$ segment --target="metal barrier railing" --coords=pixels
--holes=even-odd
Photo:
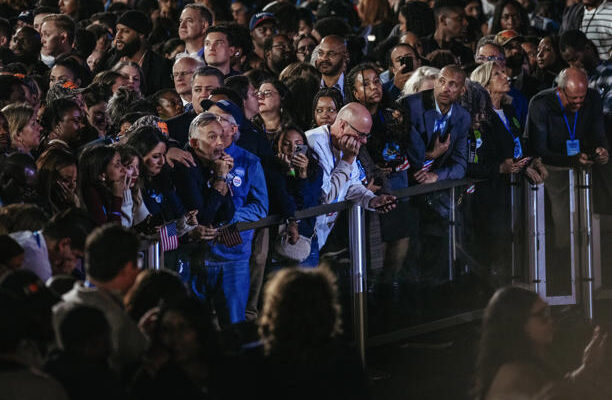
[[[593,318],[593,299],[596,279],[601,280],[601,270],[594,270],[593,255],[593,232],[591,186],[590,170],[568,170],[568,178],[570,182],[570,219],[572,251],[572,296],[555,297],[547,296],[546,279],[546,257],[544,184],[534,185],[525,182],[526,212],[525,218],[528,227],[522,239],[518,233],[522,213],[514,209],[514,205],[519,204],[520,193],[518,187],[520,183],[516,177],[512,178],[511,202],[513,209],[511,217],[513,237],[512,258],[512,277],[515,284],[522,266],[521,247],[526,245],[528,272],[528,281],[533,290],[538,293],[552,304],[575,304],[579,293],[585,308],[585,315],[589,318]],[[365,364],[365,350],[368,339],[366,323],[367,305],[367,286],[365,209],[349,201],[323,205],[297,211],[295,217],[301,219],[349,209],[349,246],[351,265],[351,286],[352,310],[355,338],[362,360]],[[446,190],[449,190],[448,247],[449,258],[448,267],[448,276],[450,280],[455,279],[457,254],[456,231],[456,205],[455,188],[469,186],[481,180],[463,179],[461,180],[449,180],[405,188],[392,193],[400,199]],[[163,267],[163,255],[159,241],[151,241],[147,247],[145,264],[150,268],[158,269]],[[276,214],[257,221],[237,223],[237,229],[241,231],[266,227],[283,223],[284,219]],[[481,311],[477,310],[458,317],[457,322],[480,317]],[[453,323],[449,318],[433,322],[432,327],[445,327]],[[382,344],[386,339],[377,337],[374,344]],[[576,276],[580,276],[581,285],[576,284]],[[414,333],[423,332],[425,328],[419,327]],[[579,252],[574,250],[576,244],[580,244]]]

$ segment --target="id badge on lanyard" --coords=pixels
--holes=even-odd
[[[570,138],[571,139],[566,140],[566,150],[568,156],[574,156],[580,153],[580,144],[578,139],[576,139],[576,130],[578,114],[578,111],[575,112],[574,119],[573,127],[571,130],[569,123],[565,110],[558,92],[557,91],[557,96],[562,112],[563,116]]]

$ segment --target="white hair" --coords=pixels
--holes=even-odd
[[[404,86],[402,91],[402,95],[409,95],[414,94],[419,92],[422,85],[424,81],[429,80],[433,80],[437,78],[440,72],[440,69],[432,67],[427,66],[423,66],[416,69],[411,76],[406,82]]]
[[[561,89],[565,89],[570,78],[570,68],[566,68],[561,71],[560,72],[557,77],[557,86]],[[585,70],[581,68],[580,67],[579,71],[583,73],[584,77],[584,81],[588,83],[588,76]]]
[[[195,70],[196,69],[206,66],[205,62],[199,58],[194,57],[186,53],[180,53],[176,55],[173,67],[177,65],[177,63],[181,60],[189,60],[193,62],[195,66]]]

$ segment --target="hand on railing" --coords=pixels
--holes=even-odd
[[[384,194],[377,196],[370,200],[369,205],[370,208],[375,209],[379,213],[383,214],[388,212],[392,210],[396,207],[397,199],[395,196],[387,194]]]

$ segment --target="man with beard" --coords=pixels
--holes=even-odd
[[[411,128],[417,132],[423,140],[421,149],[416,150],[417,154],[425,154],[421,169],[414,173],[414,178],[419,184],[433,183],[438,181],[464,178],[467,168],[468,148],[467,137],[471,122],[470,114],[457,102],[465,87],[466,74],[458,65],[448,65],[442,69],[435,81],[433,89],[404,97],[398,101],[410,115]],[[419,269],[411,272],[415,276],[419,276],[422,284],[435,286],[445,283],[448,279],[448,254],[440,249],[440,243],[448,243],[448,209],[449,199],[447,193],[436,193],[425,196],[419,204],[420,234],[414,237],[419,239],[420,256]]]
[[[40,55],[42,61],[51,69],[57,57],[62,54],[71,53],[74,40],[75,28],[75,24],[71,18],[62,14],[52,14],[45,17],[41,26],[41,39],[42,47]]]
[[[272,13],[266,12],[262,12],[254,15],[251,19],[249,25],[253,46],[254,53],[259,60],[264,60],[264,44],[266,40],[277,32],[277,22]]]
[[[411,126],[420,134],[426,149],[424,167],[413,175],[418,183],[432,183],[440,180],[464,178],[467,165],[467,135],[470,124],[470,116],[457,102],[459,96],[463,93],[466,76],[464,71],[456,65],[450,65],[443,68],[434,83],[434,89],[401,98],[399,102],[410,115]]]
[[[204,46],[205,34],[208,28],[212,25],[213,19],[212,14],[208,8],[202,4],[187,4],[181,13],[179,21],[179,31],[178,29],[179,38],[185,42],[185,50],[184,54],[204,60]]]
[[[321,87],[333,87],[340,91],[344,99],[344,73],[349,60],[349,56],[345,39],[337,35],[329,35],[323,38],[319,46],[319,50],[318,55],[315,61],[315,66],[322,76],[321,83]]]
[[[147,44],[146,37],[151,30],[151,24],[147,16],[143,12],[131,10],[122,14],[117,21],[114,52],[106,63],[107,69],[111,69],[117,62],[123,60],[136,62],[141,66],[146,83],[146,93],[143,95],[149,95],[163,88],[167,88],[172,86],[170,79],[170,68],[166,59],[160,56],[149,49]]]
[[[223,74],[225,78],[239,74],[231,69],[231,56],[235,53],[236,49],[234,45],[234,39],[230,30],[223,26],[213,26],[207,30],[204,43],[204,52],[205,60],[207,64],[220,70]]]
[[[36,74],[43,75],[48,71],[48,67],[39,60],[40,52],[42,47],[40,34],[34,29],[28,26],[24,26],[16,30],[10,41],[9,47],[15,56],[17,62],[23,63],[31,74]]]
[[[524,51],[521,44],[525,39],[515,31],[511,30],[505,30],[498,33],[495,37],[495,42],[499,45],[503,47],[505,56],[506,72],[510,80],[512,86],[518,90],[528,99],[538,92],[539,82],[528,74],[523,68],[524,58]]]
[[[296,60],[291,43],[287,36],[283,34],[276,34],[266,40],[264,44],[264,55],[265,69],[274,76],[277,77],[284,68]]]
[[[460,40],[465,36],[468,25],[463,5],[458,2],[454,5],[451,1],[434,8],[434,14],[436,25],[436,30],[432,35],[422,38],[423,56],[426,56],[433,51],[441,49],[451,51],[459,60],[460,64],[466,64],[470,63],[473,57],[471,50],[462,44]]]

